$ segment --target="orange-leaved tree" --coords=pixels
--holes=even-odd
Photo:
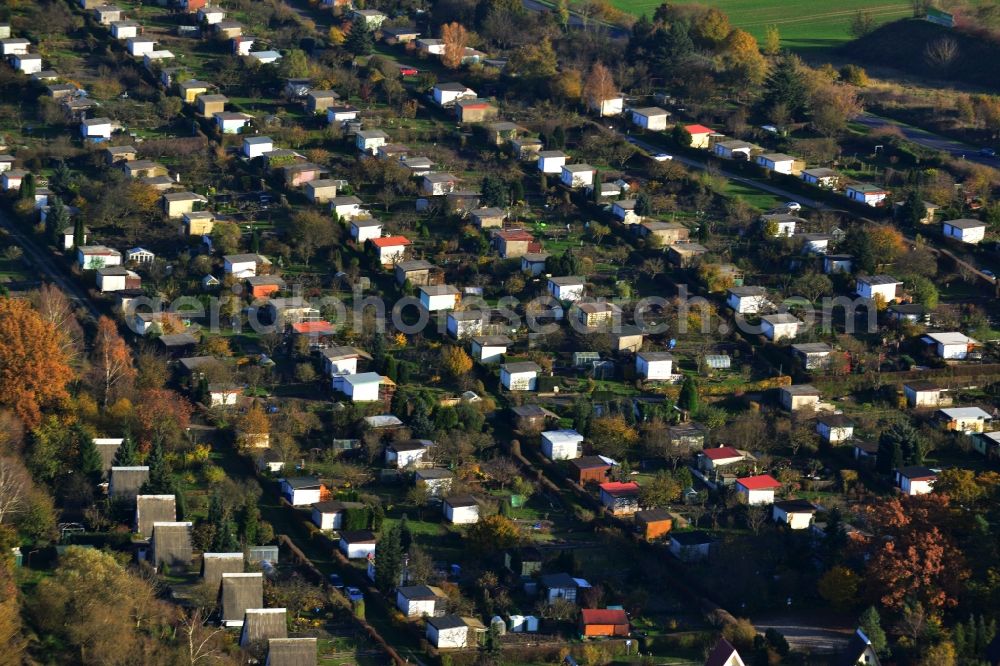
[[[73,377],[61,334],[53,325],[43,320],[40,314],[26,300],[3,297],[0,301],[0,404],[10,406],[28,427],[34,427],[41,421],[41,409],[68,398],[66,385]]]
[[[169,389],[147,389],[139,393],[135,413],[138,430],[138,438],[142,449],[147,452],[154,441],[160,440],[167,448],[178,448],[182,442],[183,433],[189,425],[193,407],[183,396]]]
[[[441,59],[443,64],[450,69],[457,69],[461,64],[465,54],[465,49],[468,43],[468,34],[465,28],[460,23],[452,22],[441,27],[441,38],[444,43],[444,52]]]
[[[929,494],[910,497],[895,497],[866,507],[864,511],[872,537],[859,537],[868,556],[866,578],[869,588],[886,607],[897,610],[916,602],[933,611],[954,607],[963,582],[969,574],[953,534],[955,521],[948,496]]]
[[[115,322],[103,315],[99,320],[91,354],[92,370],[96,387],[101,393],[102,405],[106,408],[114,396],[127,391],[137,374],[133,361],[132,353],[119,333]]]
[[[261,448],[266,447],[269,441],[269,434],[270,426],[268,418],[260,403],[256,402],[236,422],[236,434],[238,446],[242,449]]]

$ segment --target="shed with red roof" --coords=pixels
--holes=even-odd
[[[741,501],[751,505],[773,504],[775,490],[781,487],[781,483],[768,474],[754,476],[737,479],[736,486],[737,495]]]
[[[586,637],[603,637],[628,636],[630,632],[629,620],[625,611],[618,609],[583,609],[581,613],[580,626],[581,634]]]
[[[746,459],[745,455],[735,448],[727,446],[718,447],[705,449],[699,454],[698,463],[699,468],[703,471],[710,472],[722,467],[736,463],[741,462]]]
[[[715,133],[712,129],[699,124],[695,124],[685,126],[685,130],[691,135],[691,142],[690,146],[693,148],[700,148],[705,149],[709,148],[710,142],[710,136]]]
[[[404,259],[406,249],[411,243],[405,236],[387,236],[386,237],[370,238],[368,241],[376,250],[380,263],[384,266],[392,266],[396,263]]]
[[[601,503],[615,515],[630,515],[639,510],[639,485],[634,482],[608,482],[599,485]]]

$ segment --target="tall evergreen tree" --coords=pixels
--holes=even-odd
[[[399,524],[401,549],[405,552],[408,552],[413,540],[413,536],[408,523],[408,516],[404,513],[401,517]]]
[[[681,388],[677,404],[680,408],[689,412],[694,413],[698,411],[700,401],[697,382],[695,378],[689,375],[684,378]]]
[[[248,496],[245,501],[240,513],[239,526],[239,530],[243,541],[246,546],[253,546],[258,545],[260,530],[260,510],[252,496]]]
[[[46,214],[45,227],[50,241],[58,246],[63,230],[70,225],[69,213],[62,201],[56,194],[49,197],[49,208]]]
[[[355,55],[370,55],[374,49],[374,35],[364,19],[354,22],[343,44],[345,49],[349,52]]]
[[[649,216],[653,214],[651,198],[647,192],[643,191],[639,193],[636,199],[634,210],[635,214],[641,216]]]
[[[869,639],[877,654],[883,658],[889,656],[888,642],[884,631],[881,626],[881,621],[878,610],[873,606],[865,610],[859,618],[859,627]]]
[[[481,186],[481,197],[484,206],[503,207],[508,205],[509,201],[508,197],[509,193],[507,185],[499,176],[492,174],[488,174],[482,179]]]
[[[78,439],[78,453],[79,457],[78,468],[80,472],[94,480],[98,480],[104,471],[102,459],[92,438],[87,433],[80,431]]]
[[[123,443],[118,447],[112,465],[121,467],[134,466],[139,464],[139,454],[137,446],[132,437],[130,432],[126,432],[123,438]]]
[[[806,108],[807,98],[807,91],[805,78],[802,73],[799,59],[793,55],[785,55],[778,62],[771,72],[765,84],[765,93],[762,101],[765,112],[769,112],[779,105],[783,105],[790,118],[798,120],[802,118]]]
[[[162,440],[157,438],[154,442],[145,464],[149,467],[149,479],[144,485],[145,492],[152,494],[167,494],[173,486],[170,466],[165,457]]]
[[[908,195],[904,201],[898,212],[898,220],[903,224],[918,228],[922,223],[927,215],[927,209],[923,199],[922,194],[919,189],[914,189]]]
[[[83,217],[82,215],[77,215],[74,221],[73,228],[73,243],[74,247],[80,247],[86,244],[86,230]],[[61,235],[63,227],[57,228],[57,233]]]
[[[178,521],[184,521],[187,515],[187,507],[185,495],[179,481],[175,481],[171,491],[175,498],[175,513]]]
[[[893,470],[903,466],[903,452],[899,441],[883,433],[880,437],[877,451],[876,464],[876,470],[885,475],[892,474]]]
[[[565,148],[566,142],[566,132],[562,125],[557,125],[553,131],[552,136],[552,149],[561,149]]]
[[[34,175],[29,172],[23,178],[19,190],[19,199],[26,200],[34,199],[36,192],[36,184]]]
[[[376,545],[375,560],[375,569],[376,585],[385,592],[389,592],[399,585],[402,566],[403,550],[401,540],[401,530],[397,524],[386,530]]]

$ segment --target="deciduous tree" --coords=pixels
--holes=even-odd
[[[103,315],[98,322],[91,357],[91,365],[95,381],[101,397],[102,405],[106,408],[114,398],[122,392],[128,390],[137,375],[131,352],[120,335],[114,321]]]
[[[464,26],[457,22],[452,22],[441,26],[441,38],[444,43],[444,51],[441,57],[442,64],[449,69],[457,69],[462,63],[468,42],[468,33]]]
[[[583,93],[588,103],[594,106],[599,106],[602,102],[611,98],[617,94],[617,86],[610,70],[602,62],[596,62],[591,68],[584,84]]]
[[[828,602],[838,610],[846,610],[857,602],[857,596],[860,584],[860,579],[851,569],[839,565],[831,568],[820,578],[817,584],[818,592],[822,598]]]
[[[441,366],[449,376],[455,379],[459,379],[465,375],[472,369],[473,365],[472,359],[462,348],[455,345],[445,345],[441,347],[440,356]]]
[[[948,498],[941,495],[930,494],[910,497],[896,497],[865,507],[864,512],[872,537],[861,537],[860,542],[867,554],[866,580],[879,601],[890,609],[901,610],[909,604],[919,603],[932,610],[941,610],[955,606],[962,583],[969,575],[962,555],[950,531],[953,525]]]
[[[588,438],[599,453],[618,459],[626,457],[629,451],[638,442],[638,432],[629,425],[621,414],[603,416],[591,420],[588,431]]]
[[[498,514],[483,518],[470,527],[467,536],[468,542],[471,550],[477,554],[495,553],[518,545],[522,539],[522,535],[516,524],[511,520]]]
[[[236,432],[237,443],[240,448],[245,450],[258,446],[258,442],[268,436],[271,428],[266,414],[260,403],[255,402],[237,421]]]
[[[168,449],[178,447],[181,443],[184,432],[188,427],[193,409],[190,403],[176,392],[168,389],[149,389],[139,393],[135,416],[138,427],[139,441],[144,450],[148,450],[154,440],[160,440]]]
[[[0,404],[11,406],[22,421],[31,428],[41,421],[41,409],[67,398],[66,386],[73,376],[65,351],[64,340],[53,324],[46,322],[27,300],[2,297],[0,301]]]

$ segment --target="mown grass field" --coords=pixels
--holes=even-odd
[[[912,12],[911,2],[879,0],[698,0],[699,4],[717,7],[728,15],[733,25],[745,29],[761,40],[768,25],[774,25],[779,29],[784,47],[796,51],[820,50],[834,48],[852,38],[848,30],[852,16],[859,10],[869,10],[878,24],[910,16]],[[662,0],[610,0],[615,7],[637,16],[644,13],[651,16]]]

